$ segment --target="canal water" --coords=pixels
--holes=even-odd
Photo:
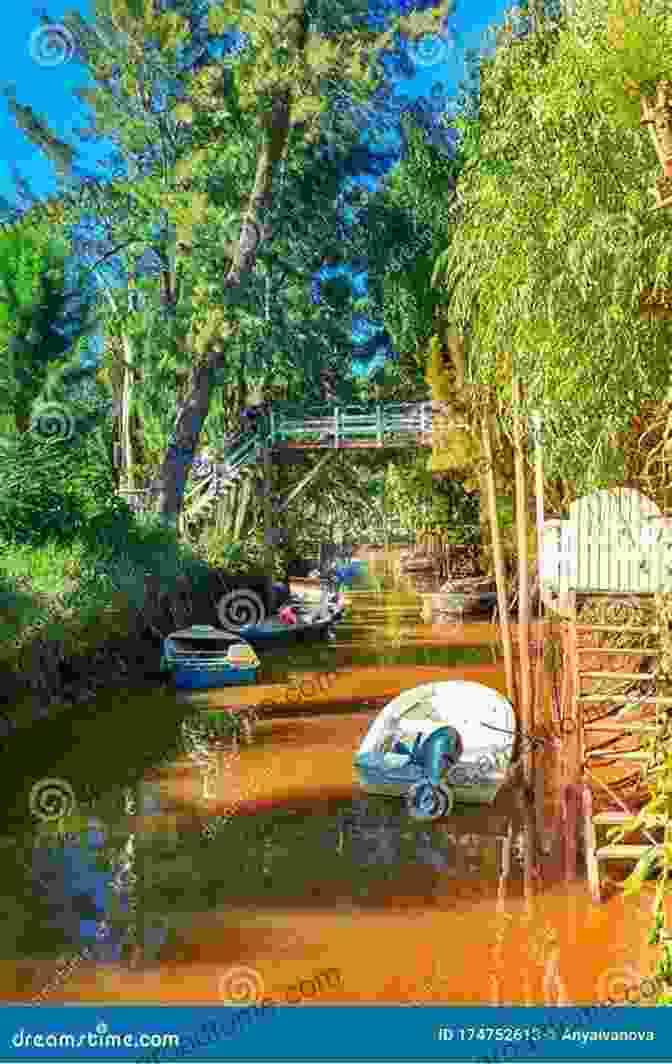
[[[418,585],[400,579],[396,556],[368,556],[365,578],[350,591],[348,616],[327,643],[264,654],[259,686],[210,693],[199,708],[248,707],[264,702],[253,743],[220,750],[198,736],[193,727],[194,711],[167,688],[139,695],[122,687],[63,719],[43,722],[30,733],[17,733],[1,757],[3,896],[0,912],[2,999],[9,1002],[243,1004],[270,997],[280,1004],[565,1004],[620,1000],[652,971],[657,955],[647,943],[653,895],[625,899],[616,889],[601,906],[592,905],[580,861],[573,875],[570,841],[559,811],[557,755],[550,744],[541,756],[536,797],[508,784],[491,807],[457,806],[450,817],[432,824],[412,823],[399,799],[366,796],[353,779],[352,755],[378,709],[402,690],[433,680],[466,679],[506,692],[494,628],[486,622],[440,623],[426,614]]]

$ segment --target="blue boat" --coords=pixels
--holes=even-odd
[[[236,686],[255,683],[260,663],[252,647],[237,634],[219,630],[210,625],[196,626],[173,633],[164,640],[162,667],[172,673],[175,686],[180,689],[192,690],[213,689],[228,686]]]
[[[238,635],[253,647],[267,647],[271,645],[283,646],[291,643],[308,642],[322,638],[326,638],[334,625],[341,620],[345,611],[345,600],[340,594],[323,593],[322,600],[317,608],[311,611],[301,607],[298,603],[292,601],[291,605],[297,608],[295,623],[288,623],[279,617],[274,617],[257,624],[243,626],[237,629]]]

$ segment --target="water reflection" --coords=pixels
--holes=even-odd
[[[509,785],[491,807],[456,807],[449,819],[426,825],[409,821],[403,801],[362,794],[354,781],[352,758],[378,707],[363,708],[368,698],[389,700],[401,691],[432,679],[470,679],[503,690],[503,668],[490,657],[491,627],[467,622],[455,637],[420,622],[417,593],[398,585],[393,592],[353,589],[351,617],[332,646],[295,648],[264,662],[273,675],[334,672],[338,680],[300,716],[290,705],[260,718],[252,744],[213,743],[189,706],[179,717],[173,693],[157,693],[91,713],[77,730],[78,746],[57,731],[47,757],[28,751],[20,767],[30,766],[29,780],[49,775],[69,780],[81,805],[69,839],[33,827],[24,850],[29,888],[17,879],[2,922],[6,957],[21,958],[31,977],[23,979],[19,999],[27,1000],[48,986],[44,1001],[219,1002],[218,977],[227,966],[244,965],[259,972],[268,988],[292,984],[319,959],[343,971],[343,986],[332,999],[341,1003],[555,1004],[594,1001],[598,980],[606,968],[634,964],[644,973],[655,950],[645,945],[650,918],[648,901],[616,898],[598,910],[592,907],[577,858],[571,808],[562,809],[561,775],[553,749],[539,759],[536,796],[526,797]],[[249,705],[259,689],[227,689],[225,704]],[[66,950],[84,959],[56,980],[53,967]],[[4,848],[13,858],[20,853],[18,826]],[[141,746],[152,769],[130,762]],[[10,921],[27,929],[12,940]],[[402,961],[390,963],[390,942]]]
[[[31,871],[35,898],[43,903],[50,915],[52,924],[61,932],[68,945],[77,950],[82,963],[97,966],[125,964],[132,968],[156,962],[168,931],[163,920],[143,911],[143,876],[147,843],[142,821],[161,812],[161,798],[157,782],[140,781],[135,788],[121,788],[116,797],[126,816],[134,819],[137,830],[121,836],[118,821],[114,831],[97,816],[79,813],[57,824],[42,824],[33,841]],[[162,843],[177,845],[177,833],[171,817],[163,824]]]

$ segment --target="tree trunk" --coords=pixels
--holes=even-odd
[[[203,426],[208,414],[215,373],[221,361],[221,352],[212,350],[203,361],[193,366],[185,400],[178,411],[172,439],[161,468],[158,480],[158,512],[166,524],[176,527],[182,507],[186,482],[199,442]],[[253,268],[260,243],[270,235],[264,224],[264,215],[271,206],[274,173],[286,148],[290,124],[291,92],[285,91],[275,96],[262,124],[264,139],[257,166],[253,191],[242,221],[240,236],[225,286],[231,289],[241,284],[244,276]],[[292,0],[293,10],[286,24],[286,33],[290,41],[290,48],[298,54],[303,51],[306,41],[304,22],[304,0]]]
[[[209,407],[215,373],[221,355],[218,351],[209,353],[206,359],[192,368],[186,398],[178,411],[172,439],[165,456],[157,479],[158,513],[166,524],[177,527],[182,508],[186,483]]]
[[[121,465],[121,485],[128,491],[134,491],[135,485],[133,445],[131,427],[131,406],[133,386],[132,351],[130,340],[126,334],[122,334],[122,341],[124,357],[123,374],[123,382],[121,402],[120,421]]]

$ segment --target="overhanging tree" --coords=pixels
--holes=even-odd
[[[192,295],[203,300],[198,330],[184,330],[191,366],[176,418],[172,438],[160,471],[159,507],[165,519],[173,523],[180,512],[186,479],[209,408],[216,375],[235,337],[240,337],[248,281],[254,278],[259,250],[272,235],[269,223],[278,169],[293,141],[299,147],[319,135],[319,118],[328,103],[329,80],[347,77],[350,89],[366,96],[371,88],[366,51],[388,44],[392,36],[371,33],[360,26],[346,30],[331,8],[329,16],[317,5],[301,3],[256,5],[254,12],[242,12],[237,4],[220,4],[210,10],[210,31],[217,36],[234,27],[248,35],[249,43],[235,64],[203,60],[198,72],[176,70],[174,60],[187,35],[181,13],[193,14],[193,4],[174,4],[172,12],[160,15],[131,1],[97,5],[102,28],[98,35],[77,16],[69,16],[69,24],[98,81],[97,103],[105,93],[109,124],[112,92],[136,96],[136,115],[123,132],[134,135],[136,150],[142,141],[143,125],[153,107],[147,44],[159,41],[152,62],[162,62],[162,77],[173,61],[173,96],[163,120],[169,151],[152,152],[144,137],[149,167],[157,166],[168,174],[180,155],[184,161],[199,148],[218,139],[224,155],[232,129],[240,128],[240,119],[252,135],[257,156],[251,179],[252,192],[238,211],[241,232],[222,247],[224,268],[217,281],[217,307],[207,306],[212,293],[190,277]],[[180,270],[190,270],[188,247],[173,217],[165,229],[163,284],[168,305],[176,292]],[[204,203],[184,189],[181,204],[169,201],[163,188],[163,207],[187,207],[187,229]],[[431,29],[450,6],[445,4],[437,13],[411,16],[409,27],[416,35]],[[229,150],[229,175],[241,165],[241,151]],[[120,197],[132,197],[136,187],[119,188]],[[113,54],[123,37],[125,58]],[[194,156],[192,178],[198,179],[198,163]]]

